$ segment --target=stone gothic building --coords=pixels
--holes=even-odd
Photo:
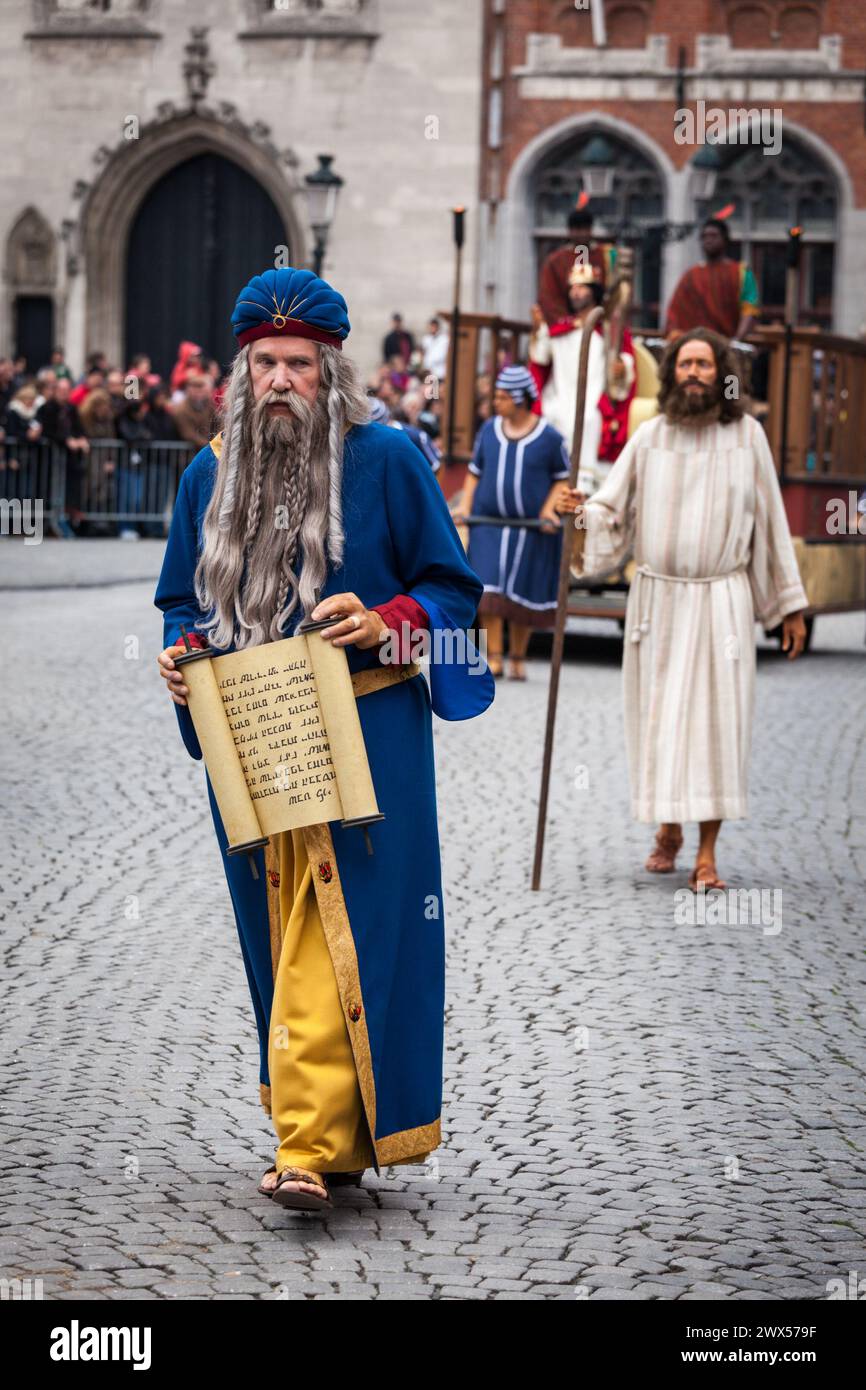
[[[238,290],[252,272],[273,264],[279,246],[289,263],[311,265],[314,244],[306,209],[305,176],[317,168],[319,154],[334,155],[334,171],[344,180],[327,243],[323,272],[347,296],[353,328],[349,347],[365,371],[375,366],[394,309],[418,333],[433,310],[449,306],[452,293],[451,207],[477,203],[482,11],[478,0],[242,0],[19,0],[0,6],[0,168],[4,193],[0,209],[0,352],[23,350],[37,367],[57,341],[76,370],[89,350],[103,349],[116,364],[138,349],[150,352],[159,371],[168,372],[180,338],[193,338],[226,362],[233,351],[228,319]],[[474,242],[466,251],[466,285],[475,284]]]

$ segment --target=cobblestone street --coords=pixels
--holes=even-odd
[[[258,1101],[258,1045],[238,941],[205,793],[203,766],[187,757],[156,667],[162,624],[152,602],[161,546],[91,543],[91,579],[125,579],[100,587],[52,587],[75,546],[4,542],[1,565],[6,736],[3,741],[4,901],[3,1223],[0,1276],[42,1279],[45,1299],[827,1299],[828,1281],[866,1275],[866,1133],[863,934],[866,831],[863,613],[818,618],[811,653],[790,664],[760,637],[750,820],[722,828],[719,867],[731,888],[763,889],[773,914],[757,922],[683,922],[682,899],[696,841],[690,826],[678,873],[666,879],[642,871],[652,831],[629,820],[620,687],[621,644],[613,624],[584,624],[563,671],[542,892],[529,891],[547,691],[547,661],[531,659],[527,684],[499,682],[493,708],[478,721],[435,725],[449,961],[443,1144],[424,1168],[393,1167],[335,1195],[332,1214],[281,1212],[254,1190],[273,1153],[273,1136]]]

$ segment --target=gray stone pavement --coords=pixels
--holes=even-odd
[[[687,924],[677,906],[689,864],[667,881],[641,872],[650,832],[628,820],[616,629],[592,627],[563,674],[543,890],[528,890],[547,685],[545,663],[533,660],[527,685],[499,683],[495,705],[481,720],[436,727],[449,960],[444,1144],[426,1169],[394,1168],[337,1197],[329,1216],[283,1213],[254,1192],[274,1145],[257,1097],[257,1042],[236,935],[199,765],[186,756],[154,665],[161,629],[148,582],[7,592],[0,597],[4,675],[3,787],[4,1030],[0,1276],[41,1278],[45,1299],[826,1299],[828,1280],[866,1275],[866,1120],[864,1116],[863,869],[866,862],[863,614],[818,619],[812,655],[792,666],[761,644],[751,819],[723,829],[720,864],[732,886],[781,891],[781,912],[760,922]],[[70,557],[9,542],[0,544],[0,585],[38,583]],[[131,580],[133,544],[103,542],[91,575]]]

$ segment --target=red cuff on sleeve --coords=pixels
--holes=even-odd
[[[207,648],[209,644],[207,638],[202,634],[188,630],[187,635],[191,647],[198,649],[203,649]],[[184,647],[183,636],[179,633],[172,645]]]
[[[406,594],[398,594],[391,600],[383,604],[374,606],[371,610],[377,612],[389,629],[396,633],[399,645],[400,662],[407,665],[411,660],[411,643],[416,632],[427,630],[429,623],[428,614],[420,604]],[[408,628],[403,626],[408,623]]]

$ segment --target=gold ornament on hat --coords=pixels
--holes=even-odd
[[[569,285],[582,284],[582,285],[600,283],[601,279],[599,268],[593,264],[576,261],[572,267],[568,279]]]

